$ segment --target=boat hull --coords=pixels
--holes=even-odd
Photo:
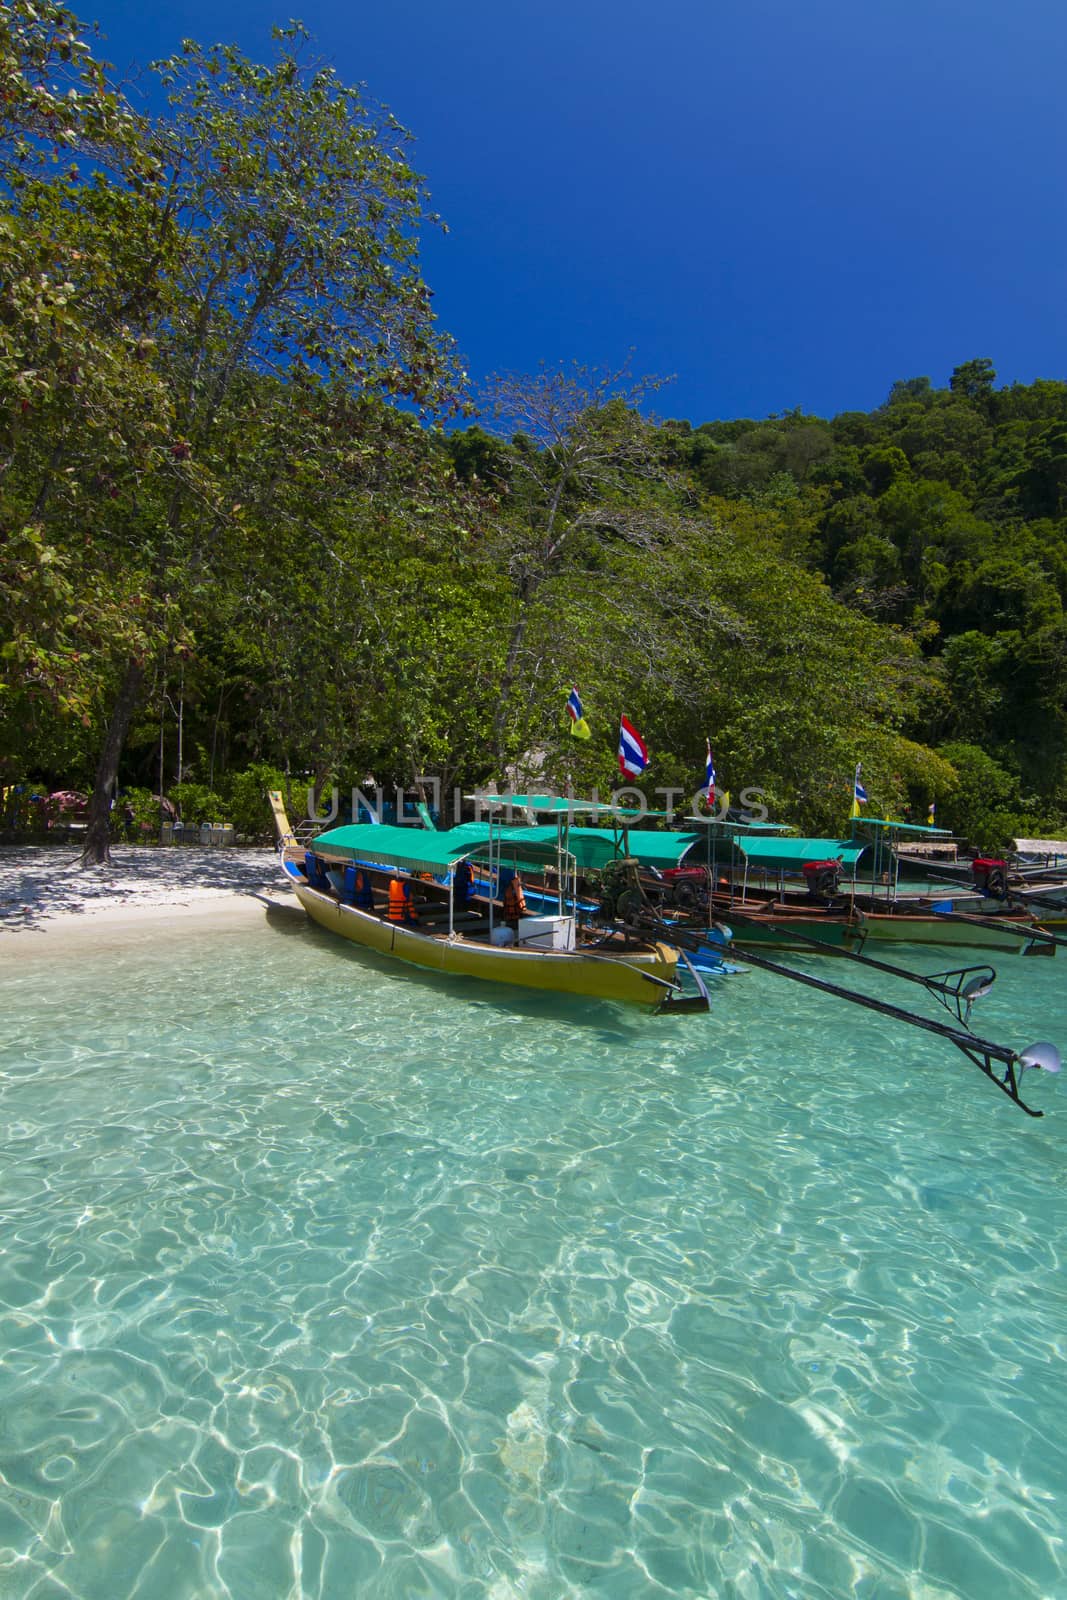
[[[750,924],[733,926],[733,945],[740,949],[751,947],[794,951],[800,953],[815,953],[813,940],[823,945],[828,953],[857,948],[862,944],[862,934],[852,925],[827,923],[810,930],[807,928],[796,930],[805,937],[791,937],[788,924]]]
[[[863,926],[857,918],[841,914],[810,914],[805,910],[788,906],[774,907],[772,902],[753,901],[739,904],[716,904],[714,914],[717,921],[730,927],[735,947],[761,947],[811,953],[813,940],[817,940],[829,952],[858,950],[864,942]]]
[[[1028,941],[1028,931],[1017,927],[1000,929],[970,924],[935,915],[927,917],[902,914],[861,913],[868,940],[897,943],[920,944],[1004,951],[1018,953]]]
[[[384,920],[337,901],[303,884],[292,884],[302,906],[319,926],[357,945],[421,969],[552,992],[656,1008],[676,986],[677,954],[667,946],[657,945],[654,952],[605,957],[584,953],[523,950],[477,944],[471,940],[434,937]]]

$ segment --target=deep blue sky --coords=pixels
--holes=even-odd
[[[992,357],[1002,382],[1067,376],[1067,96],[1067,5],[1057,0],[660,0],[277,0],[72,0],[84,20],[98,19],[108,38],[103,53],[121,68],[173,50],[183,36],[231,42],[265,58],[270,24],[298,14],[343,78],[363,81],[417,136],[416,159],[452,232],[427,242],[423,262],[442,323],[457,337],[473,376],[565,360],[616,366],[633,348],[635,371],[678,375],[656,403],[660,414],[703,420],[800,408],[823,414],[878,405],[895,379],[925,374],[944,385],[953,366],[978,355]]]

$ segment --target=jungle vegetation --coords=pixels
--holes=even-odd
[[[694,790],[710,735],[722,788],[759,788],[771,813],[813,832],[843,828],[859,761],[874,814],[936,818],[985,848],[1021,834],[1063,833],[1067,802],[1067,382],[999,385],[990,359],[965,359],[940,389],[925,377],[898,380],[874,411],[697,422],[662,418],[670,390],[632,373],[565,368],[501,377],[473,395],[419,270],[419,234],[441,224],[410,158],[410,137],[386,111],[317,62],[301,28],[278,30],[270,63],[191,43],[152,70],[151,111],[133,106],[94,52],[91,33],[63,6],[8,0],[0,24],[0,781],[92,793],[89,857],[102,857],[115,788],[172,792],[203,817],[236,814],[255,832],[259,792],[272,773],[323,783],[405,785],[433,773],[447,791],[503,781],[532,760],[540,781],[611,791],[620,711],[637,723],[652,749],[649,784]],[[563,704],[577,684],[594,738],[570,739]]]

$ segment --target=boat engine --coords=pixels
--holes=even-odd
[[[709,899],[710,873],[705,867],[670,869],[664,874],[668,887],[664,903],[667,907],[675,907],[690,914],[707,907]]]
[[[808,862],[803,865],[803,873],[808,894],[814,899],[824,901],[833,898],[838,892],[841,875],[841,863],[835,859]]]
[[[635,919],[647,903],[639,872],[638,859],[626,857],[616,859],[604,865],[601,876],[601,915],[608,921],[616,919],[631,921]]]
[[[1007,898],[1007,865],[1005,860],[1000,858],[975,858],[972,863],[973,882],[975,889],[985,896],[1000,899]]]

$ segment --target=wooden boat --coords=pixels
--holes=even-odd
[[[697,993],[686,992],[679,970],[679,951],[664,942],[578,928],[576,916],[565,908],[569,869],[561,847],[550,851],[544,842],[504,837],[520,830],[498,829],[486,839],[474,841],[460,829],[462,837],[370,824],[331,829],[305,847],[292,835],[280,793],[272,791],[270,797],[279,834],[283,870],[301,905],[319,926],[364,948],[426,970],[550,992],[633,1004],[659,1011],[708,1009],[707,991],[686,957],[682,964]],[[495,880],[510,861],[513,870],[552,859],[561,889],[556,913],[520,919],[516,943],[497,942],[509,935],[494,899],[476,898],[468,910],[455,904],[453,870],[463,859],[475,862]],[[411,926],[389,920],[387,886],[392,877],[410,884],[417,898],[418,924]],[[374,887],[374,909],[359,909],[346,893],[345,870],[367,864]]]
[[[868,884],[854,878],[841,882],[841,871],[856,869],[864,842],[781,838],[765,832],[752,836],[724,828],[725,858],[718,867],[710,833],[705,849],[706,865],[699,865],[699,850],[690,848],[680,872],[667,872],[675,900],[688,902],[696,918],[703,914],[730,925],[739,948],[762,944],[811,949],[815,937],[832,950],[860,950],[866,940],[1007,951],[1038,950],[1052,954],[1057,941],[1046,932],[1063,917],[1055,908],[1038,918],[1029,907],[993,899],[957,884],[935,894],[901,893],[893,872],[880,882],[885,832],[903,829],[905,825],[877,822],[874,871]],[[631,830],[627,847],[639,858],[641,853],[640,833]]]
[[[820,907],[800,891],[794,896],[761,895],[750,889],[746,899],[719,892],[711,896],[715,919],[731,925],[734,942],[739,948],[761,943],[780,948],[811,948],[811,939],[818,939],[831,950],[861,950],[866,941],[916,944],[1017,952],[1034,943],[1051,953],[1056,948],[1043,923],[1024,910],[986,903],[921,900],[885,902],[872,897],[833,901]]]
[[[777,837],[771,828],[737,838],[733,857],[719,871],[698,861],[702,853],[715,860],[698,833],[619,827],[571,829],[567,840],[580,869],[595,874],[604,921],[647,922],[652,911],[673,927],[694,931],[705,929],[712,945],[717,939],[715,924],[727,924],[737,949],[763,947],[812,953],[862,950],[867,939],[1018,952],[1033,943],[1051,953],[1056,943],[1044,938],[1033,915],[964,893],[965,904],[950,907],[951,896],[902,896],[887,888],[861,890],[853,883],[836,887],[817,893],[820,876],[828,867],[855,866],[865,846],[841,841]],[[549,841],[555,829],[529,828],[528,837]],[[754,867],[762,877],[773,873],[773,884],[751,882]],[[731,824],[730,845],[742,831]]]
[[[886,910],[859,909],[858,913],[868,939],[877,942],[925,944],[1016,953],[1038,948],[1044,953],[1055,954],[1056,940],[1034,919],[1021,910],[1014,913],[987,910],[976,913],[957,911],[940,913],[902,907]]]
[[[625,924],[594,933],[577,929],[575,916],[562,909],[576,900],[575,857],[563,848],[564,826],[557,832],[556,877],[559,910],[553,917],[518,919],[520,945],[493,944],[494,899],[507,850],[516,866],[546,865],[547,844],[530,837],[532,829],[497,830],[497,836],[472,840],[468,829],[418,835],[409,830],[370,824],[332,830],[304,848],[291,833],[279,793],[271,792],[285,874],[309,915],[322,927],[361,946],[420,968],[592,999],[618,1000],[660,1010],[707,1010],[708,994],[696,966],[705,952],[706,931],[677,929],[646,903],[651,922],[648,937],[633,936]],[[1060,1055],[1052,1044],[1040,1041],[1021,1052],[978,1036],[969,1029],[970,1006],[990,988],[996,974],[987,966],[924,976],[844,949],[841,958],[922,988],[954,1014],[956,1021],[942,1022],[778,963],[752,951],[746,959],[766,971],[946,1039],[1029,1116],[1043,1115],[1022,1098],[1021,1083],[1025,1070],[1060,1071]],[[388,876],[390,900],[402,877],[424,893],[423,926],[409,927],[383,916],[382,889]],[[494,895],[461,912],[456,904],[453,869],[460,861],[478,862],[486,869]],[[366,861],[377,885],[369,906],[350,903],[347,890]],[[698,993],[683,995],[677,972],[681,957]]]
[[[714,922],[728,926],[734,944],[741,949],[755,946],[786,950],[812,951],[816,940],[829,952],[862,949],[866,935],[864,924],[859,917],[832,908],[788,904],[772,899],[762,900],[713,895],[711,904]]]

